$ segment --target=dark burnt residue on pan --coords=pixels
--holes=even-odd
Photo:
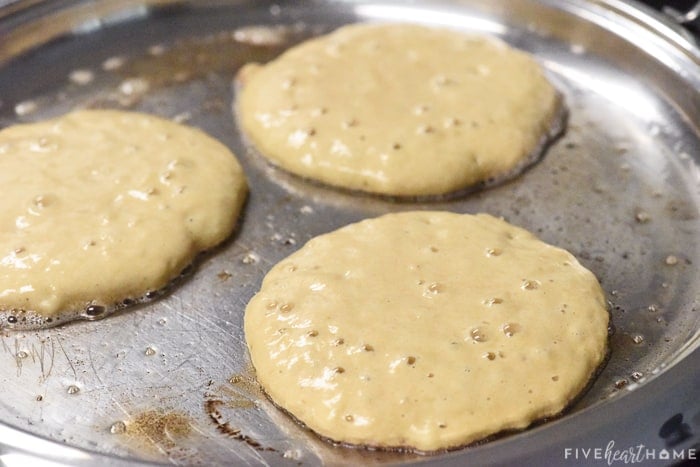
[[[231,421],[222,412],[221,408],[234,409],[253,409],[257,408],[256,400],[262,395],[261,390],[255,379],[252,369],[248,371],[232,375],[229,379],[227,385],[220,385],[212,392],[205,393],[204,409],[209,418],[214,422],[217,430],[225,436],[242,442],[256,450],[278,452],[274,448],[264,445],[253,437],[244,433],[241,428],[233,426]]]
[[[275,448],[264,446],[259,442],[250,436],[243,433],[240,428],[235,428],[228,422],[219,410],[219,407],[228,403],[221,400],[213,399],[205,400],[204,406],[205,410],[210,418],[215,422],[217,430],[221,433],[230,438],[241,441],[253,448],[260,451],[271,451],[276,452]]]

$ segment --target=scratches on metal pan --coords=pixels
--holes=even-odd
[[[91,368],[95,376],[95,377],[100,384],[101,385],[105,385],[100,377],[98,372],[95,366],[94,361],[92,357],[92,353],[89,347],[87,349],[88,358],[90,365]]]
[[[73,373],[74,377],[74,378],[77,382],[78,378],[77,372],[71,360],[71,359],[65,349],[59,337],[56,337],[56,341],[57,341],[60,348],[65,357],[67,362]]]
[[[51,337],[40,338],[38,345],[33,342],[29,348],[30,350],[29,355],[34,363],[39,361],[40,379],[41,382],[45,382],[51,374],[54,366],[55,356],[55,350],[54,341]]]
[[[39,378],[40,382],[45,382],[51,374],[54,365],[55,349],[53,340],[49,337],[44,338],[40,337],[37,343],[33,342],[27,345],[23,348],[22,344],[23,338],[15,337],[10,345],[4,336],[0,340],[3,351],[8,354],[15,364],[17,372],[17,377],[21,376],[27,362],[31,361],[32,364],[39,363],[39,369],[40,373]]]

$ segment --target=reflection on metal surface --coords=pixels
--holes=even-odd
[[[467,29],[471,31],[501,35],[507,33],[507,27],[499,21],[473,16],[466,18],[449,11],[434,10],[429,7],[420,8],[413,5],[409,7],[387,4],[360,4],[354,9],[358,15],[375,20],[398,22],[407,22],[424,23],[439,26]]]
[[[636,83],[631,83],[626,79],[604,74],[606,72],[590,72],[577,67],[550,60],[545,61],[545,67],[581,88],[608,99],[612,105],[621,107],[639,118],[648,122],[656,122],[664,118],[659,108],[659,102],[642,86]]]
[[[79,465],[91,459],[91,454],[63,446],[56,443],[37,438],[27,433],[16,430],[0,425],[0,438],[2,445],[9,446],[22,447],[15,451],[9,451],[5,449],[0,450],[0,463],[5,466],[12,467],[17,467],[29,465],[40,467],[45,467],[70,464]],[[37,454],[46,456],[53,460],[37,458]]]
[[[18,453],[11,453],[0,455],[0,463],[6,467],[24,467],[31,465],[34,467],[65,467],[66,464],[44,459],[38,458],[34,455],[30,455]]]

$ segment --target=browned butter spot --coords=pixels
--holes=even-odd
[[[246,397],[250,400],[263,396],[259,385],[255,377],[254,370],[251,366],[243,372],[234,374],[228,379],[228,383],[232,386],[222,386],[217,389],[224,392],[228,395],[234,394],[238,394],[239,396]]]
[[[138,444],[148,448],[153,448],[168,453],[178,448],[179,444],[189,436],[192,430],[192,426],[190,418],[182,413],[174,412],[166,412],[155,410],[149,410],[135,415],[133,419],[126,424],[126,429],[123,434]]]

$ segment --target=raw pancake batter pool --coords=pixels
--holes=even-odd
[[[451,194],[480,183],[493,183],[516,175],[540,156],[547,141],[561,130],[563,113],[561,98],[532,57],[494,38],[468,35],[453,31],[406,24],[373,25],[362,24],[343,27],[334,33],[304,42],[263,66],[251,65],[243,69],[239,76],[242,87],[236,104],[242,130],[259,152],[274,164],[303,177],[338,187],[385,195],[414,197]]]
[[[463,446],[504,430],[521,429],[542,418],[559,414],[587,385],[607,354],[608,316],[604,294],[594,275],[564,250],[543,243],[527,231],[485,214],[475,216],[441,212],[407,212],[366,220],[317,237],[271,269],[245,311],[245,335],[259,382],[272,400],[317,433],[336,442],[390,449],[402,448],[430,452]]]
[[[147,293],[164,287],[190,263],[198,253],[222,242],[233,230],[247,190],[244,174],[234,155],[224,146],[201,131],[148,115],[117,111],[95,110],[74,112],[53,120],[10,127],[0,131],[0,184],[3,188],[0,215],[0,322],[29,327],[83,315],[88,316],[104,313],[124,300],[139,300]]]

